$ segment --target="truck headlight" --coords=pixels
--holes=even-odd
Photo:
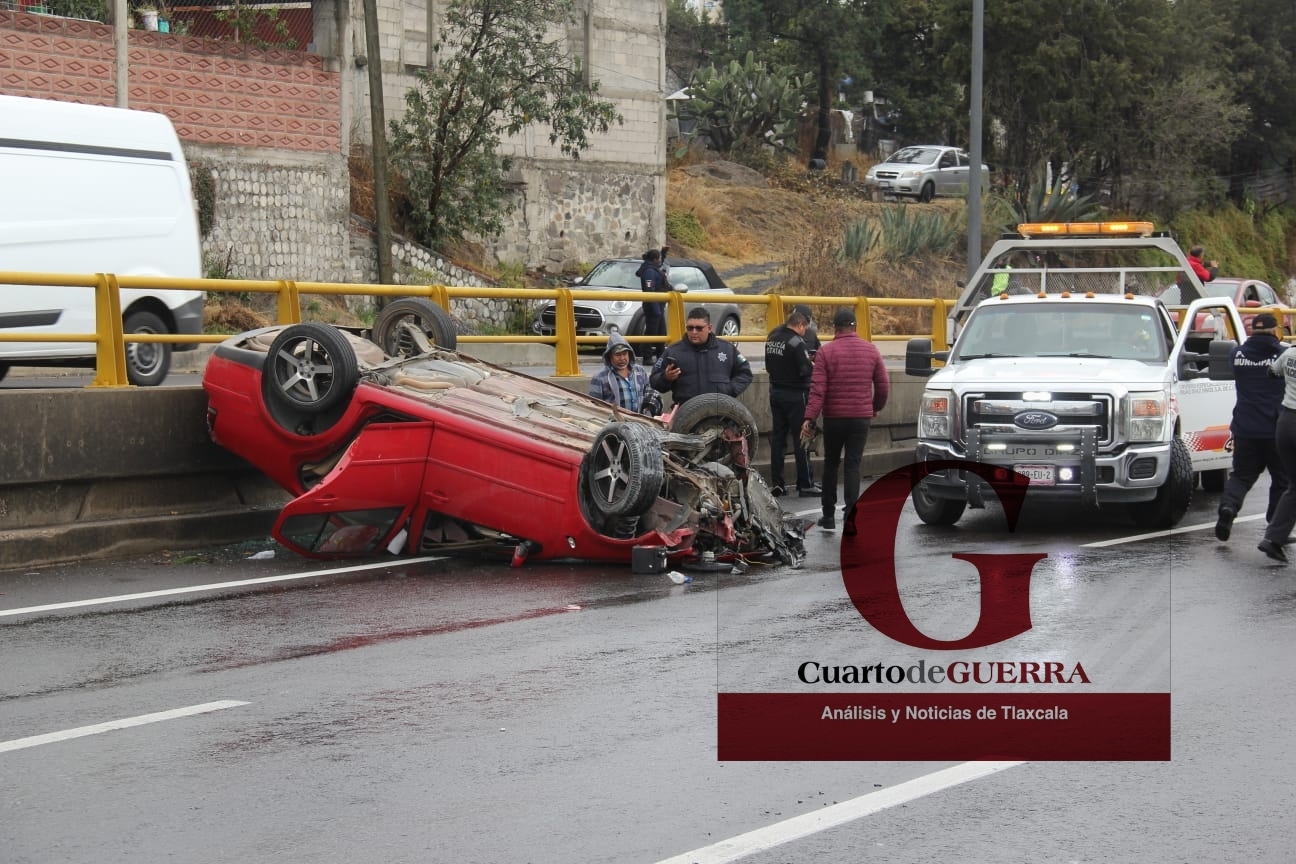
[[[951,440],[952,420],[952,402],[949,392],[927,392],[923,393],[918,420],[918,437]]]
[[[1149,392],[1145,393],[1131,393],[1127,398],[1128,440],[1132,442],[1154,442],[1163,440],[1167,411],[1167,398],[1164,392]]]

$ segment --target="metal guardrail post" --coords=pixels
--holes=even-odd
[[[278,284],[277,323],[282,324],[293,324],[301,322],[300,303],[296,282],[292,280],[280,280]]]
[[[130,386],[126,372],[125,345],[119,288],[116,275],[99,273],[95,279],[95,303],[98,338],[96,342],[96,373],[90,387],[125,387]]]
[[[860,337],[866,341],[872,341],[871,310],[869,299],[865,297],[859,297],[856,302],[856,311],[857,331]]]
[[[665,337],[667,346],[684,338],[686,315],[684,304],[684,295],[677,292],[670,292],[666,305],[666,314],[667,332]]]
[[[555,310],[555,334],[556,338],[555,351],[555,375],[563,377],[580,376],[575,324],[574,307],[571,289],[558,289]]]
[[[767,333],[772,332],[774,329],[782,324],[786,317],[785,307],[782,295],[770,295],[767,302],[766,321],[766,329]]]
[[[933,298],[931,332],[933,351],[943,351],[948,350],[947,337],[947,304],[945,298]]]

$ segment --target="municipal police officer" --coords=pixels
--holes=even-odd
[[[1278,338],[1279,323],[1273,314],[1261,313],[1252,319],[1251,336],[1232,351],[1232,358],[1236,395],[1231,426],[1233,449],[1232,468],[1219,503],[1215,535],[1221,542],[1229,539],[1232,524],[1247,494],[1263,471],[1268,470],[1271,479],[1266,519],[1273,520],[1280,499],[1289,482],[1275,443],[1275,431],[1283,402],[1284,382],[1270,373],[1274,362],[1287,346]]]

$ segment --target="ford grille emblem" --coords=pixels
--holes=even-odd
[[[1021,428],[1029,430],[1044,430],[1054,427],[1058,422],[1058,418],[1052,413],[1041,411],[1032,410],[1020,412],[1013,417],[1014,424]]]

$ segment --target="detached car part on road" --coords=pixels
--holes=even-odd
[[[1090,223],[1083,225],[1019,226],[1019,235],[998,240],[954,307],[948,330],[956,337],[950,351],[933,352],[930,339],[909,341],[905,371],[929,379],[920,406],[916,462],[963,460],[990,466],[998,479],[1029,483],[1028,500],[1053,499],[1095,505],[1122,505],[1140,527],[1164,529],[1175,525],[1188,510],[1197,473],[1206,488],[1219,491],[1231,463],[1230,420],[1235,397],[1232,385],[1207,379],[1211,344],[1245,339],[1244,324],[1231,298],[1202,297],[1175,314],[1153,295],[1190,268],[1176,243],[1144,223]],[[928,524],[956,523],[968,506],[981,508],[992,487],[972,471],[940,468],[914,487],[912,498],[919,517]],[[1193,323],[1206,321],[1211,329],[1193,329]]]
[[[756,444],[756,423],[740,401],[716,394],[691,400],[675,412],[669,426],[539,379],[456,353],[453,324],[443,309],[427,301],[406,299],[387,307],[375,323],[371,341],[333,326],[311,323],[257,329],[219,344],[203,374],[212,439],[255,465],[294,496],[273,525],[275,539],[302,555],[322,557],[370,555],[382,550],[417,555],[485,547],[513,551],[513,560],[570,559],[631,562],[634,547],[658,547],[683,566],[738,556],[765,557],[798,566],[804,555],[804,523],[785,517],[771,493],[747,462]]]

